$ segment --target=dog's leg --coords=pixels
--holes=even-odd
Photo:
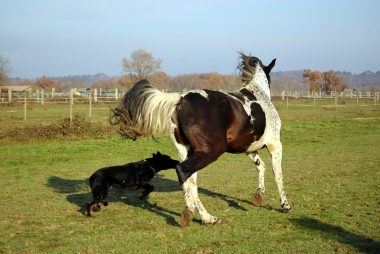
[[[94,199],[91,200],[91,201],[86,204],[87,210],[87,217],[96,217],[92,215],[92,209],[95,205],[99,206],[96,200]]]
[[[141,200],[145,198],[148,195],[154,190],[154,187],[153,186],[149,184],[144,184],[146,185],[141,186],[141,188],[145,189],[141,194],[139,199]]]

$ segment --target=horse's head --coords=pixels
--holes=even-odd
[[[239,51],[241,61],[237,67],[240,71],[240,74],[243,84],[246,85],[250,84],[252,82],[258,87],[265,91],[270,98],[270,82],[271,84],[270,72],[275,65],[276,59],[273,59],[271,63],[267,67],[262,63],[260,59],[252,56],[248,56],[240,52]]]

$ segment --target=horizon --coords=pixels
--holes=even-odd
[[[30,79],[26,78],[18,77],[10,77],[11,80],[31,80],[31,81],[40,79],[44,77],[49,78],[55,79],[60,78],[71,78],[87,76],[94,76],[102,74],[106,76],[108,78],[119,78],[123,75],[118,75],[112,76],[105,73],[98,73],[94,74],[79,74],[75,75],[57,76],[49,76],[43,75],[43,76]],[[378,73],[379,71],[374,71],[368,70],[361,73],[355,73],[347,71],[336,71],[332,70],[335,72],[339,75],[339,73],[351,73],[351,75],[359,75],[368,72],[368,71],[374,74]],[[302,70],[298,70],[278,71],[271,71],[271,74],[274,74],[282,72],[296,72],[306,70],[304,69],[300,69]],[[230,74],[223,74],[219,73],[217,74],[226,75],[232,75],[232,73]],[[169,75],[167,76],[174,77],[178,75],[176,75]],[[190,73],[193,74],[203,74],[201,73]],[[189,74],[178,74],[181,75],[191,75]],[[276,79],[276,77],[272,77],[272,79]]]
[[[0,3],[0,48],[0,55],[10,60],[13,71],[9,78],[34,79],[41,77],[56,77],[104,74],[111,77],[122,75],[122,58],[130,59],[130,55],[134,50],[143,49],[151,53],[155,59],[162,59],[162,71],[172,76],[196,73],[216,72],[225,75],[234,74],[237,65],[238,51],[256,56],[266,65],[275,58],[277,59],[273,72],[310,69],[314,71],[343,71],[359,74],[367,71],[376,72],[380,70],[380,52],[377,48],[380,43],[380,18],[376,12],[380,7],[380,1],[373,0],[353,1],[332,1],[322,0],[317,4],[313,1],[280,0],[264,1],[197,0],[189,2],[179,0],[171,1],[152,1],[146,0],[135,2],[117,0],[103,1],[77,1],[54,2],[17,0],[5,0]]]

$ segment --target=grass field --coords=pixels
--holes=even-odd
[[[380,106],[368,101],[340,100],[336,109],[332,101],[317,100],[315,109],[313,99],[286,100],[273,100],[283,121],[283,172],[287,196],[293,207],[293,213],[282,214],[268,152],[264,150],[260,153],[267,166],[264,207],[254,207],[250,200],[257,187],[257,174],[253,164],[246,156],[225,154],[217,161],[199,172],[198,179],[200,198],[209,212],[223,220],[221,225],[202,225],[198,213],[188,228],[180,228],[179,217],[186,205],[174,170],[162,171],[150,182],[157,188],[143,202],[138,199],[140,191],[130,192],[112,190],[108,198],[109,204],[102,213],[95,213],[96,218],[86,218],[84,204],[91,199],[87,178],[99,167],[122,164],[147,158],[158,151],[179,159],[168,135],[136,141],[123,140],[116,133],[112,138],[71,140],[0,140],[0,201],[0,253],[380,253]],[[61,105],[31,105],[27,113],[27,123],[48,123],[69,115],[69,107]],[[22,105],[0,107],[0,126],[2,131],[24,124]],[[107,123],[109,105],[94,105],[92,121]],[[88,105],[74,105],[74,114],[88,115]]]

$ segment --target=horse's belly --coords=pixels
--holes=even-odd
[[[237,137],[232,138],[227,136],[228,148],[227,152],[232,153],[240,153],[251,152],[259,150],[263,147],[264,143],[264,139],[261,137],[258,141],[253,134],[249,134],[251,135],[241,135]]]
[[[259,140],[254,142],[250,144],[250,145],[247,150],[247,152],[252,152],[257,151],[263,148],[264,144],[264,140],[262,139]]]

